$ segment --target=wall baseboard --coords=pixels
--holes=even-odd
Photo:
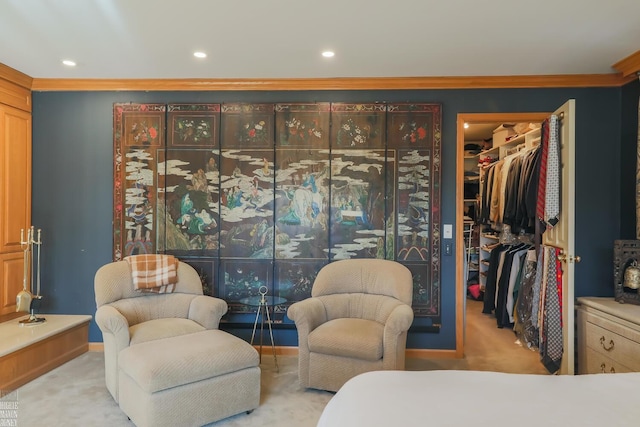
[[[104,344],[101,342],[89,342],[88,347],[88,351],[91,352],[104,352]]]
[[[407,349],[405,354],[407,358],[426,359],[446,359],[461,358],[455,350],[444,350],[422,349]],[[288,346],[275,346],[275,352],[277,356],[298,356],[298,347]],[[89,352],[104,352],[104,345],[100,342],[89,342]],[[263,345],[262,350],[262,355],[268,356],[273,354],[272,347]],[[256,350],[260,351],[258,345],[253,345]]]

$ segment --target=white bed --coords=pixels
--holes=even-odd
[[[362,374],[349,380],[330,400],[320,417],[317,427],[406,427],[410,426],[439,427],[445,426],[466,427],[546,427],[550,426],[575,427],[640,427],[640,373],[627,373],[569,376],[513,374],[473,371],[377,371]]]

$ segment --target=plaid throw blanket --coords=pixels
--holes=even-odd
[[[153,254],[138,255],[128,256],[123,259],[128,262],[131,268],[132,278],[135,290],[142,292],[163,293],[170,293],[174,291],[177,280],[177,275],[178,259],[171,255]]]

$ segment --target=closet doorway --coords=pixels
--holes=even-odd
[[[470,182],[469,166],[473,161],[473,153],[469,153],[469,146],[465,147],[465,122],[473,128],[477,128],[494,129],[505,123],[540,123],[554,113],[463,113],[457,115],[457,137],[456,222],[456,233],[458,237],[456,241],[456,263],[458,267],[456,273],[456,356],[461,358],[465,356],[470,357],[477,346],[464,347],[468,328],[466,312],[467,302],[467,265],[469,260],[466,243],[466,239],[460,238],[460,236],[467,237],[466,231],[468,230],[470,207],[474,205],[469,189],[464,187],[465,181]],[[567,110],[566,118],[562,137],[563,141],[569,142],[568,146],[574,147],[573,116],[569,111],[573,109],[574,101],[570,101],[558,110],[565,116],[564,110]],[[569,345],[565,347],[565,354],[570,353],[563,361],[563,367],[560,373],[573,373],[573,346]],[[553,232],[550,237],[545,237],[545,241],[551,239],[551,244],[555,243],[556,234],[560,233]],[[569,269],[572,284],[573,263]],[[573,242],[571,236],[570,250],[572,255],[573,247]],[[573,298],[573,289],[571,285],[571,295],[565,295],[569,298]],[[572,331],[567,339],[573,339]],[[568,245],[558,244],[562,249]],[[561,238],[557,243],[563,243]],[[569,176],[574,176],[572,171]],[[473,327],[477,326],[474,322]]]

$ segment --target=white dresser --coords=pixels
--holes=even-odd
[[[591,297],[580,297],[578,301],[578,340],[577,344],[578,352],[578,374],[599,373],[634,372],[640,372],[640,305],[624,304],[616,302],[613,298]]]

